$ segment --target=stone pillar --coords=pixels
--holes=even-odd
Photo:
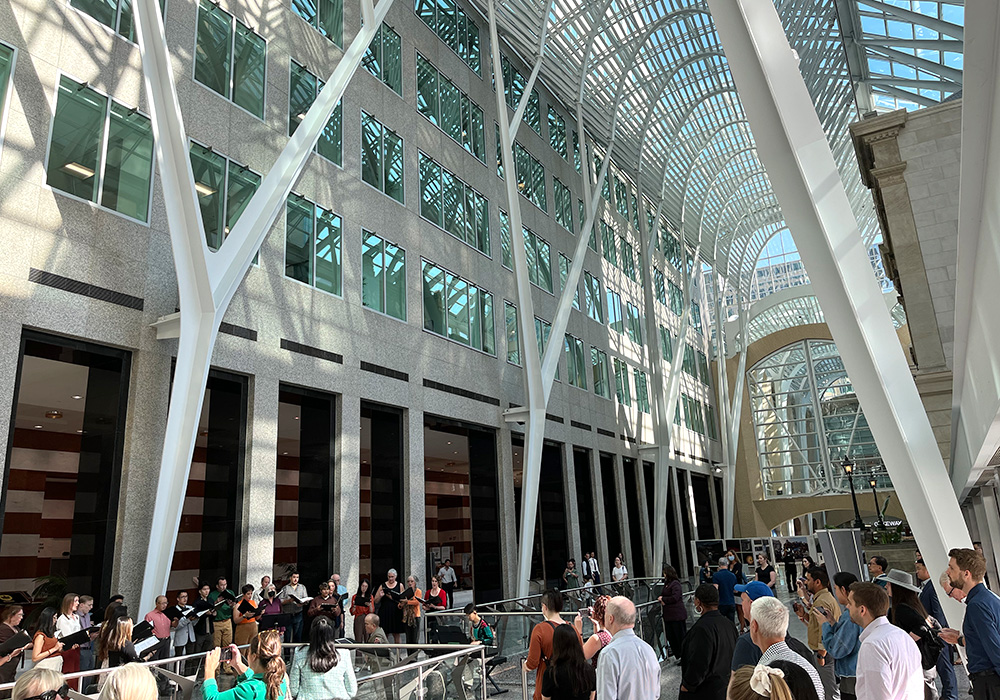
[[[420,580],[418,584],[422,589],[426,588],[427,572],[424,572],[427,548],[426,543],[424,456],[424,414],[422,409],[411,407],[404,412],[403,424],[405,462],[403,471],[404,479],[403,489],[404,509],[404,542],[405,572],[399,572],[403,582],[409,574],[416,574]]]
[[[566,523],[568,539],[567,543],[571,558],[576,559],[578,572],[582,565],[582,546],[580,536],[580,521],[581,515],[578,508],[577,489],[575,473],[574,449],[571,442],[566,441],[562,443],[563,458],[564,498],[566,509]]]
[[[626,500],[627,496],[624,475],[624,469],[622,456],[616,452],[614,459],[615,486],[617,494],[616,502],[619,512],[619,522],[621,523],[622,553],[625,557],[631,575],[631,568],[634,560],[631,545],[630,529],[632,525],[629,521]],[[618,553],[609,553],[609,565],[613,566],[613,557]]]
[[[337,414],[337,435],[334,480],[335,503],[334,508],[336,528],[333,535],[334,559],[341,575],[341,583],[350,590],[356,590],[360,579],[360,573],[358,555],[360,543],[360,472],[361,450],[361,402],[358,396],[339,395]]]
[[[273,559],[276,497],[279,382],[276,376],[256,375],[251,385],[247,420],[248,426],[246,463],[243,486],[241,540],[238,578],[232,584],[250,583],[258,586],[262,575],[273,576]]]

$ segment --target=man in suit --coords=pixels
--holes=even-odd
[[[917,578],[921,587],[919,598],[926,611],[940,623],[942,627],[949,627],[940,603],[938,596],[922,558],[916,561],[915,569]],[[953,647],[946,643],[939,656],[936,666],[938,678],[941,682],[941,700],[958,700],[957,682],[953,660]]]

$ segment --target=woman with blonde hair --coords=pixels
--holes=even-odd
[[[754,666],[744,665],[733,673],[727,692],[727,700],[794,700],[790,690],[784,679],[784,671],[761,664]]]
[[[127,663],[110,674],[99,696],[99,700],[157,700],[158,694],[156,680],[153,674],[148,668],[136,663]]]
[[[69,689],[65,682],[63,674],[50,668],[40,667],[36,665],[22,674],[15,683],[12,693],[12,700],[27,700],[33,698],[45,697],[47,693],[54,698],[63,698],[68,697]]]
[[[251,640],[245,664],[235,644],[228,647],[232,652],[231,666],[237,677],[236,686],[224,692],[219,691],[215,677],[220,661],[221,649],[217,647],[206,654],[204,665],[205,680],[202,691],[203,700],[245,700],[249,699],[284,700],[289,697],[286,676],[286,667],[282,657],[281,634],[276,630],[265,630]]]

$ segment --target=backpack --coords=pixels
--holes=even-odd
[[[549,658],[542,652],[540,655],[541,663],[545,664],[547,668],[549,663]],[[547,620],[546,623],[552,627],[553,633],[558,626],[556,623]]]
[[[927,623],[921,626],[917,633],[920,638],[917,645],[921,655],[921,665],[924,670],[929,670],[935,667],[937,663],[941,653],[945,646],[945,642],[937,635],[937,631],[941,629],[937,622],[930,616]]]

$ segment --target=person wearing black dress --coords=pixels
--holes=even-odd
[[[596,692],[596,673],[593,666],[585,658],[577,631],[572,625],[557,625],[553,631],[552,640],[552,656],[543,675],[541,690],[542,697],[554,700],[593,700]]]
[[[397,580],[397,573],[395,569],[389,569],[387,573],[387,579],[375,593],[374,600],[381,627],[387,636],[391,636],[396,644],[402,643],[402,636],[406,631],[403,619],[403,612],[399,602],[387,594],[391,592],[398,594],[402,593],[404,589],[402,583]]]

